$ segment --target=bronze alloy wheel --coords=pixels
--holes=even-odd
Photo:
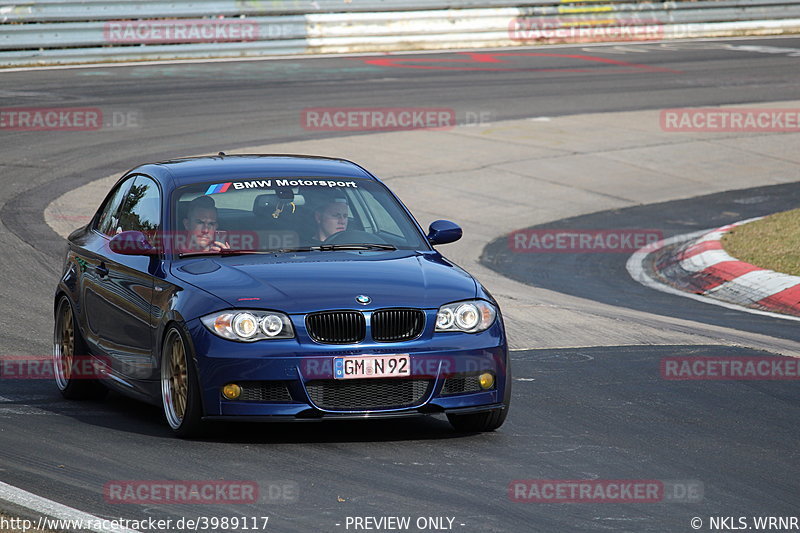
[[[167,331],[162,348],[161,371],[161,384],[162,402],[166,419],[173,432],[178,436],[184,438],[192,437],[201,435],[204,431],[202,420],[203,411],[202,406],[200,388],[191,344],[184,335],[178,325],[171,325]]]
[[[56,309],[53,342],[53,369],[55,382],[63,397],[73,400],[100,399],[107,395],[108,390],[95,376],[83,375],[75,371],[76,364],[81,363],[81,368],[87,369],[94,361],[90,359],[90,354],[76,321],[69,299],[65,296],[61,296]]]
[[[62,298],[59,305],[56,317],[56,324],[54,332],[53,360],[55,381],[60,391],[64,391],[68,388],[75,352],[75,331],[72,311],[69,303],[66,298]]]
[[[187,409],[189,390],[189,380],[187,356],[185,345],[180,333],[173,328],[169,332],[165,341],[161,372],[161,386],[164,409],[167,420],[172,429],[178,429],[182,423]]]

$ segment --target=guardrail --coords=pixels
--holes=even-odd
[[[0,66],[9,66],[168,59],[363,52],[513,46],[537,44],[621,40],[650,41],[685,38],[748,35],[769,35],[800,32],[800,3],[796,1],[762,0],[714,0],[655,2],[609,1],[594,3],[547,0],[526,1],[522,6],[503,0],[464,0],[456,3],[437,0],[321,0],[312,3],[316,12],[309,12],[309,2],[296,0],[206,0],[184,1],[49,0],[0,7]]]

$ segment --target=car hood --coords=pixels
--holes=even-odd
[[[233,307],[277,310],[289,313],[305,313],[322,310],[359,308],[364,310],[393,307],[437,308],[442,304],[476,297],[477,284],[469,274],[436,252],[342,252],[336,251],[273,255],[254,255],[184,259],[173,264],[172,273],[178,278],[223,299]],[[357,304],[356,297],[360,295],[367,295],[372,301],[366,305]]]

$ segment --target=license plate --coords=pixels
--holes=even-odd
[[[381,378],[410,376],[410,356],[406,354],[381,356],[374,355],[338,357],[334,359],[334,379]]]

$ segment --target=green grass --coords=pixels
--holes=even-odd
[[[740,260],[764,268],[788,274],[800,276],[800,209],[795,209],[790,211],[774,214],[763,219],[734,228],[723,237],[722,244],[727,253]]]

